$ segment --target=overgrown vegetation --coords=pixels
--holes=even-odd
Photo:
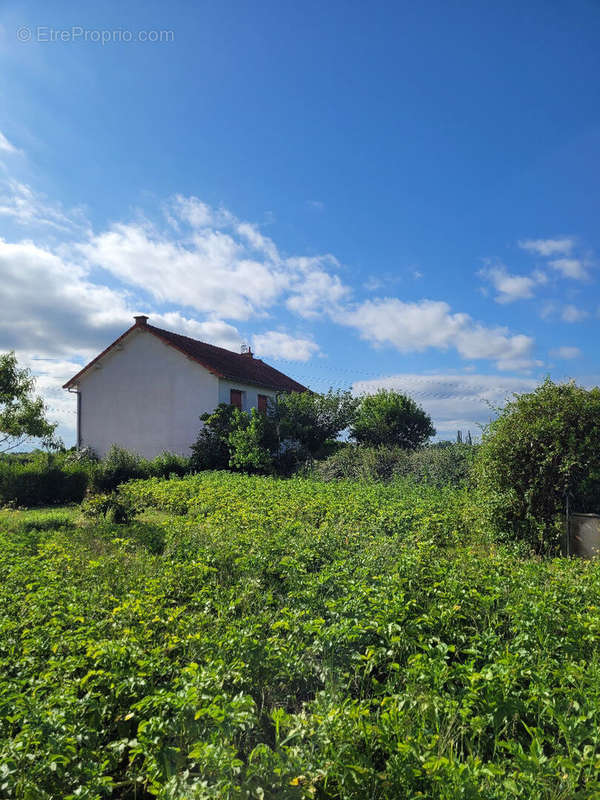
[[[413,798],[593,798],[599,794],[600,685],[597,654],[600,566],[576,561],[525,559],[491,542],[474,526],[468,491],[404,483],[330,482],[205,473],[180,479],[135,481],[117,493],[143,513],[126,526],[95,518],[89,526],[77,511],[0,511],[0,794],[9,799],[100,798],[179,800],[244,798],[346,800]]]
[[[443,443],[412,450],[391,446],[368,447],[349,444],[340,447],[330,456],[315,465],[314,474],[324,480],[336,480],[345,479],[375,481],[391,481],[400,478],[408,478],[438,486],[449,485],[459,486],[470,483],[472,466],[478,446],[461,443]]]
[[[89,483],[90,473],[87,465],[79,461],[72,462],[60,455],[38,452],[27,458],[0,457],[0,506],[10,504],[20,506],[59,505],[71,502],[80,502],[83,498]]]
[[[145,459],[120,447],[114,446],[103,460],[99,461],[88,452],[73,451],[53,453],[38,451],[33,453],[4,456],[0,457],[0,505],[27,506],[27,507],[81,502],[87,490],[101,493],[114,492],[121,483],[133,479],[186,474],[189,470],[189,459],[170,453],[164,453],[151,460]]]

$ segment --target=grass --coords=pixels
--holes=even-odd
[[[126,493],[145,509],[130,526],[84,521],[77,507],[0,513],[0,796],[8,798],[290,798],[600,798],[600,658],[600,568],[593,562],[524,558],[487,540],[473,525],[465,493],[403,484],[323,484],[308,480],[279,481],[214,473],[171,481],[150,480],[127,484]]]

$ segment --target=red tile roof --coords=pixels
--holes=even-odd
[[[63,388],[71,388],[87,370],[121,341],[132,331],[137,329],[146,330],[199,364],[218,377],[266,388],[280,392],[298,392],[307,391],[306,387],[262,361],[248,354],[241,354],[147,324],[137,324],[130,328],[65,384]]]

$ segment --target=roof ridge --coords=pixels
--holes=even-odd
[[[254,358],[251,354],[238,353],[188,336],[145,323],[141,324],[136,323],[84,367],[62,387],[69,388],[94,364],[113,349],[121,341],[132,332],[146,330],[169,346],[184,354],[218,377],[232,381],[241,382],[285,392],[307,391],[307,388],[294,379],[258,358]]]
[[[200,344],[206,347],[226,353],[229,356],[233,355],[235,356],[247,358],[247,355],[242,353],[236,353],[235,351],[192,337],[172,331],[165,330],[153,325],[147,324],[146,327],[161,333],[187,340],[196,344]],[[253,360],[256,362],[264,363],[261,359],[253,356]]]

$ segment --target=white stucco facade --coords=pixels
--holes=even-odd
[[[219,379],[201,366],[143,329],[134,329],[121,343],[111,350],[86,372],[79,380],[79,447],[89,447],[100,457],[104,457],[113,443],[151,459],[165,450],[189,456],[191,444],[195,441],[201,426],[200,415],[215,408],[219,401]]]

